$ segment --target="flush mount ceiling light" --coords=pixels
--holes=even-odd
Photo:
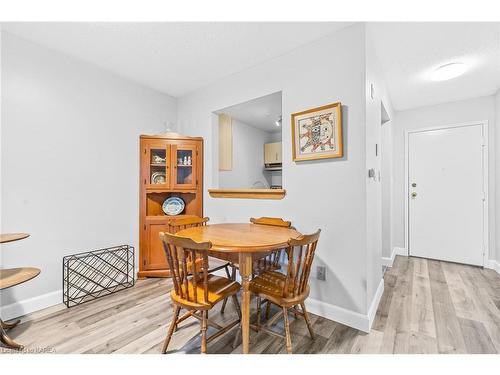
[[[463,63],[454,62],[456,63],[451,63],[443,65],[439,67],[433,72],[432,77],[433,81],[443,81],[452,79],[464,74],[468,67]]]

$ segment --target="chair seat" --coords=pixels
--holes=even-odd
[[[174,302],[188,309],[198,309],[203,310],[210,309],[218,302],[238,292],[241,286],[238,282],[231,280],[225,277],[222,277],[210,274],[207,278],[208,286],[208,301],[204,301],[204,292],[202,280],[198,280],[197,287],[197,302],[189,301],[183,298],[172,289],[171,293],[171,297]],[[189,296],[193,299],[194,293],[194,285],[191,279],[188,283]],[[184,284],[182,287],[183,294],[186,294],[186,288]]]
[[[286,275],[275,271],[265,271],[258,276],[251,280],[249,288],[252,293],[256,293],[263,294],[276,297],[283,297],[283,290],[286,278]]]
[[[299,301],[303,301],[309,295],[309,286],[305,287],[305,292],[292,298],[283,297],[283,291],[286,278],[286,275],[275,271],[265,271],[251,280],[249,288],[252,293],[260,295],[268,299],[277,304],[284,306],[297,304]],[[293,289],[292,285],[289,285],[288,291],[291,295],[293,293]]]

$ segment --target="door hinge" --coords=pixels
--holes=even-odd
[[[144,230],[146,230],[146,225],[144,223],[144,227],[143,225]]]
[[[482,193],[482,198],[483,202],[486,201],[486,193],[484,190]]]
[[[144,154],[146,154],[146,149],[144,149]]]
[[[143,259],[143,265],[146,266],[146,259]]]
[[[144,184],[146,184],[146,179],[144,179]]]

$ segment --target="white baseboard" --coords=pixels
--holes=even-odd
[[[495,260],[488,260],[488,261],[485,266],[487,268],[495,270],[496,272],[500,274],[500,262],[499,262]]]
[[[47,293],[43,295],[16,302],[12,304],[0,307],[0,314],[4,320],[8,320],[32,313],[36,311],[62,303],[62,290],[58,290],[53,292]]]
[[[326,303],[309,297],[306,301],[307,307],[310,312],[323,317],[340,323],[362,331],[369,333],[381,298],[384,290],[384,281],[383,278],[380,282],[371,304],[367,315],[366,315],[331,304]]]
[[[382,257],[382,265],[384,265],[388,267],[392,267],[394,260],[396,255],[407,256],[408,254],[406,249],[404,248],[398,247],[394,247],[392,253],[390,257]]]
[[[340,323],[360,330],[366,332],[368,332],[369,321],[368,316],[354,311],[320,301],[309,297],[306,301],[307,308],[310,312],[323,317]]]
[[[370,305],[368,312],[368,332],[370,331],[377,311],[384,291],[384,279],[381,279],[371,304]]]

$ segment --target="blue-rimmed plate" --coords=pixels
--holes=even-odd
[[[170,197],[163,202],[162,208],[165,214],[168,215],[172,216],[179,215],[183,211],[185,207],[185,203],[181,198],[177,197]]]

